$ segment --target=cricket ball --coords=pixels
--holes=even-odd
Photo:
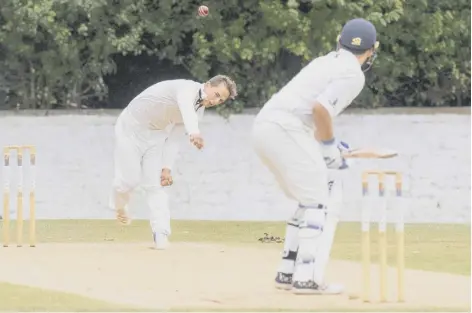
[[[203,5],[202,5],[198,8],[198,12],[199,16],[207,16],[209,13],[209,8],[207,6]]]

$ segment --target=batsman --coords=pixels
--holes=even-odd
[[[170,223],[170,213],[168,201],[168,189],[173,183],[173,166],[180,146],[186,139],[198,149],[203,149],[204,141],[199,127],[199,123],[206,108],[222,104],[230,98],[234,99],[237,94],[237,87],[233,80],[223,75],[218,75],[203,83],[191,80],[179,79],[161,81],[149,87],[136,96],[120,114],[115,126],[114,173],[112,193],[110,197],[110,207],[115,210],[119,222],[126,225],[130,223],[128,206],[131,192],[140,184],[144,189],[150,211],[150,222],[156,249],[165,249],[168,245],[168,238],[171,234]]]
[[[337,43],[337,49],[313,60],[306,66],[265,104],[255,119],[252,131],[252,139],[254,150],[262,162],[274,176],[286,196],[298,202],[298,207],[287,224],[283,256],[278,268],[275,280],[277,287],[291,290],[296,294],[340,294],[345,288],[339,284],[330,284],[325,281],[325,270],[329,257],[339,216],[341,204],[330,200],[329,187],[336,191],[336,186],[329,186],[328,171],[343,169],[347,167],[333,129],[333,119],[341,113],[361,92],[365,83],[364,72],[370,69],[376,57],[376,50],[378,46],[375,26],[365,19],[357,18],[347,22],[343,27]]]

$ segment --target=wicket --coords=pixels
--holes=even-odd
[[[370,176],[376,176],[378,181],[378,191],[382,204],[378,226],[380,281],[380,302],[387,302],[387,239],[386,235],[387,227],[387,206],[385,194],[385,181],[387,176],[395,176],[395,185],[396,197],[402,197],[402,173],[394,171],[377,171],[364,171],[362,174],[362,193],[364,198],[369,195],[369,183],[368,181]],[[362,220],[361,224],[362,234],[362,269],[363,277],[362,298],[364,302],[370,302],[370,258],[370,206],[362,206]],[[395,208],[398,213],[398,217],[395,225],[396,241],[397,289],[397,302],[404,302],[405,298],[404,291],[404,231],[403,208]]]
[[[29,196],[29,208],[30,212],[29,223],[29,239],[31,247],[35,247],[36,242],[35,215],[35,176],[36,154],[36,150],[34,146],[5,146],[3,150],[4,162],[4,171],[3,212],[3,246],[8,248],[10,241],[10,193],[11,189],[10,176],[10,163],[11,151],[16,151],[17,155],[18,174],[17,207],[16,236],[17,246],[21,247],[23,243],[23,185],[24,175],[23,158],[25,150],[29,150],[30,164],[31,186]]]

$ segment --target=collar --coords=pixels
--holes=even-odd
[[[360,67],[361,67],[361,63],[360,65],[359,61],[355,55],[351,52],[342,48],[336,51],[337,54],[343,57],[350,59],[354,62]]]
[[[196,109],[194,110],[198,111],[201,108],[203,107],[202,101],[207,97],[206,93],[204,91],[204,84],[201,84],[201,85],[198,91],[198,98],[195,104]]]
[[[206,99],[207,95],[204,90],[204,84],[201,84],[199,91],[199,95],[201,100]]]

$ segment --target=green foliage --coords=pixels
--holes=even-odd
[[[440,106],[447,105],[470,106],[470,100],[470,6],[468,1],[456,0],[451,2],[435,1],[417,1],[405,2],[404,10],[400,19],[384,27],[379,25],[378,29],[381,46],[378,61],[369,80],[369,89],[363,94],[366,107],[375,103],[381,106]]]
[[[22,108],[55,108],[73,106],[94,105],[105,102],[111,92],[105,80],[129,65],[130,60],[140,60],[151,57],[156,63],[170,62],[179,67],[184,67],[195,80],[203,81],[218,73],[231,75],[239,85],[240,97],[233,103],[217,110],[223,114],[240,111],[243,107],[259,107],[303,66],[312,59],[334,49],[336,38],[346,20],[356,17],[365,17],[376,25],[380,44],[379,55],[372,70],[368,74],[366,87],[354,104],[362,107],[470,105],[470,3],[464,0],[443,1],[435,0],[384,0],[380,1],[310,0],[243,0],[207,1],[211,15],[202,18],[197,15],[198,1],[152,0],[2,0],[0,11],[0,90],[9,95],[8,106]],[[127,64],[116,61],[118,55],[127,56]],[[145,74],[137,73],[131,78],[137,82]]]

